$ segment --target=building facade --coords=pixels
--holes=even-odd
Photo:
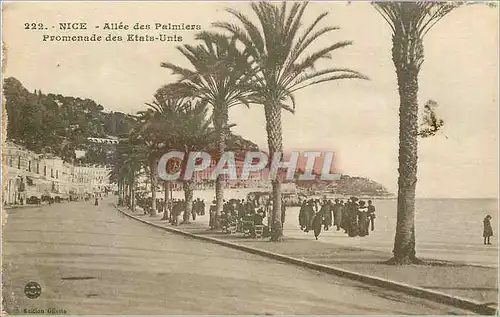
[[[76,166],[70,163],[64,162],[61,158],[48,154],[37,154],[11,142],[8,142],[4,148],[4,163],[6,175],[3,178],[3,203],[8,205],[25,203],[27,199],[34,196],[40,199],[42,195],[57,196],[64,199],[69,197],[69,195],[78,195],[91,194],[104,191],[110,186],[108,177],[109,169],[101,166]]]

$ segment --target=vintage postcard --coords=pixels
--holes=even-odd
[[[2,2],[2,314],[19,315],[495,315],[498,307],[498,44],[498,7],[495,2],[253,1],[135,1]]]

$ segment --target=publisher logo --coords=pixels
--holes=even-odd
[[[30,281],[32,282],[27,283],[24,289],[24,292],[27,298],[28,297],[30,299],[34,299],[38,298],[41,294],[42,290],[41,285],[36,282]]]

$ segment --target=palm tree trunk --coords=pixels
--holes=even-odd
[[[150,162],[150,180],[151,184],[152,202],[152,210],[150,211],[150,215],[155,217],[158,213],[157,212],[156,200],[157,180],[157,174],[156,161],[153,157]]]
[[[265,105],[266,129],[267,133],[269,153],[272,158],[277,152],[282,153],[282,137],[281,114],[281,106],[277,101],[269,104]],[[272,192],[273,208],[271,216],[272,217],[271,232],[271,241],[282,241],[283,233],[281,222],[281,180],[278,172],[276,179],[272,180]]]
[[[170,189],[170,182],[168,181],[164,181],[164,214],[162,218],[162,220],[168,220],[169,218],[169,209],[168,209],[170,205],[169,195]]]
[[[126,206],[127,202],[125,202],[125,197],[127,192],[126,189],[125,177],[122,181],[122,196],[124,200],[124,203]]]
[[[132,212],[135,212],[135,207],[136,203],[135,198],[135,182],[134,178],[132,178],[130,184],[130,190],[131,208]]]
[[[128,185],[128,190],[129,198],[128,200],[129,204],[129,208],[132,209],[132,188],[131,183],[132,183],[130,179]]]
[[[119,196],[121,200],[122,204],[122,206],[125,205],[125,197],[124,190],[125,184],[123,180],[120,181],[119,191],[118,189]]]
[[[423,47],[421,41],[411,41],[404,38],[393,37],[393,59],[396,69],[400,99],[399,126],[399,164],[397,218],[397,222],[393,254],[394,258],[389,261],[398,264],[404,264],[417,263],[415,233],[415,197],[417,178],[418,152],[418,77],[420,66],[423,61]]]
[[[117,182],[118,194],[118,202],[122,201],[121,188],[121,181],[119,181]],[[119,206],[120,206],[119,202],[118,205]]]
[[[194,185],[193,181],[183,181],[183,187],[185,194],[185,209],[183,217],[183,223],[187,223],[191,222],[189,220],[192,214],[193,200],[193,194],[194,190],[193,189]]]
[[[224,152],[226,147],[226,142],[227,134],[226,127],[228,123],[228,108],[221,104],[214,107],[214,125],[216,133],[217,141],[217,159],[220,159]],[[220,229],[219,221],[221,213],[223,208],[224,190],[224,175],[219,175],[216,180],[215,187],[216,205],[215,216],[214,229]]]

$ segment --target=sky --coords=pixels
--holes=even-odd
[[[196,43],[193,30],[174,32],[183,36],[183,42],[101,42],[97,43],[41,42],[42,35],[73,35],[97,33],[104,36],[112,32],[101,30],[105,22],[122,22],[126,24],[182,23],[201,24],[203,30],[213,30],[211,23],[215,21],[231,21],[231,16],[223,9],[230,7],[246,13],[255,21],[248,2],[115,2],[3,3],[3,41],[7,48],[4,75],[16,77],[28,89],[93,99],[109,111],[133,112],[144,109],[158,87],[176,80],[168,70],[160,67],[160,62],[170,62],[184,66],[190,66],[176,49],[176,45]],[[333,42],[348,40],[353,41],[353,45],[335,52],[330,60],[321,62],[318,67],[341,67],[354,69],[370,77],[369,81],[347,80],[324,83],[299,91],[295,94],[297,106],[295,115],[283,111],[283,142],[286,150],[331,150],[336,152],[335,165],[338,172],[370,178],[383,184],[393,193],[397,193],[398,143],[398,115],[399,101],[395,71],[391,58],[391,34],[388,25],[371,5],[365,2],[312,2],[305,13],[304,24],[309,25],[316,16],[325,11],[330,12],[322,25],[339,26],[338,30],[318,41],[313,48],[323,47]],[[424,39],[425,59],[419,78],[419,105],[431,99],[439,103],[438,114],[446,122],[441,134],[419,141],[417,198],[485,198],[498,196],[498,10],[484,5],[472,5],[455,10],[439,22]],[[230,122],[237,124],[233,131],[258,144],[262,149],[267,150],[264,113],[260,105],[249,107],[235,107],[230,110]],[[56,30],[59,22],[88,22],[90,30],[65,32]],[[49,30],[24,30],[25,22],[43,23]],[[137,34],[157,33],[152,30]],[[122,35],[132,32],[120,31]]]

